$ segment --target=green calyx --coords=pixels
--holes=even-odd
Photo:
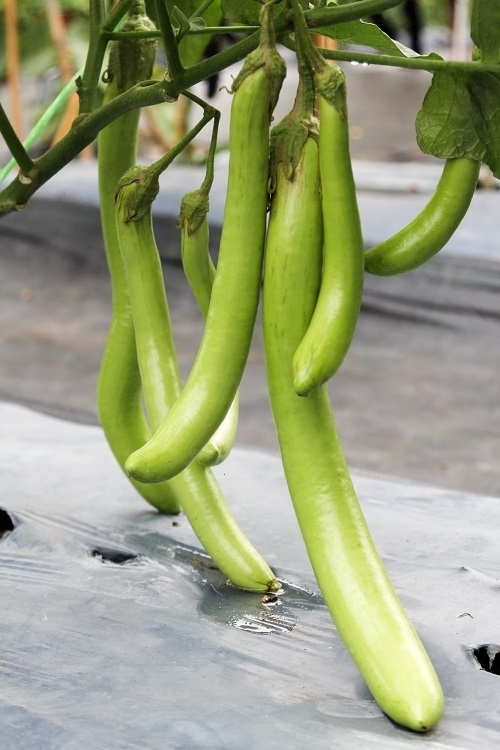
[[[318,141],[319,131],[319,123],[315,113],[315,87],[310,68],[299,49],[298,51],[299,83],[293,108],[271,132],[270,157],[270,171],[269,192],[273,194],[276,182],[276,171],[279,164],[282,166],[284,174],[287,180],[292,180],[306,142],[310,137]]]
[[[347,117],[347,108],[345,76],[343,72],[338,66],[326,64],[315,72],[315,81],[318,92],[326,101],[336,109],[344,121]]]
[[[138,80],[145,80],[151,77],[156,56],[157,44],[157,39],[141,39],[133,38],[129,40],[125,39],[113,41],[110,47],[109,64],[104,76],[107,83],[115,79],[119,90],[124,91],[136,84]],[[140,12],[140,2],[135,9],[137,12],[130,15],[119,30],[125,32],[157,31],[156,26],[144,12]]]
[[[246,78],[252,73],[261,68],[265,68],[268,75],[270,90],[270,109],[273,110],[277,102],[283,81],[286,75],[286,63],[278,52],[276,46],[276,40],[272,10],[272,2],[263,6],[260,15],[261,30],[259,46],[246,57],[243,67],[233,83],[232,92],[236,92]]]
[[[186,226],[188,237],[195,233],[205,220],[209,210],[209,197],[207,192],[201,188],[184,194],[181,204],[179,216],[180,227]]]
[[[116,201],[120,200],[122,203],[124,218],[125,222],[138,221],[145,216],[150,209],[159,191],[159,182],[158,175],[147,168],[139,166],[135,166],[125,172],[118,184],[116,191]]]
[[[314,45],[311,39],[309,30],[302,9],[297,0],[288,0],[292,14],[294,26],[295,43],[299,64],[299,69],[305,70],[309,69],[314,76],[315,85],[319,94],[338,111],[342,119],[347,119],[346,89],[344,72],[337,66],[328,64]]]
[[[293,111],[271,131],[270,154],[270,171],[269,192],[273,194],[276,183],[276,173],[278,165],[282,166],[284,174],[287,180],[292,180],[306,142],[309,138],[318,139],[318,119],[312,115],[299,117],[293,117]]]

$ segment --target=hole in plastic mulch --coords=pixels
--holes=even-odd
[[[484,644],[473,649],[473,654],[474,658],[482,670],[489,672],[496,675],[500,675],[500,645],[496,644]]]
[[[114,564],[121,565],[137,560],[139,556],[137,554],[123,550],[103,547],[96,547],[90,550],[90,555],[104,562],[110,562]]]
[[[0,508],[0,539],[6,534],[14,530],[15,526],[13,521],[9,513],[2,508]]]

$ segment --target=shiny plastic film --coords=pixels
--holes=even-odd
[[[417,737],[388,721],[370,695],[338,635],[319,594],[295,520],[277,456],[238,449],[215,471],[236,517],[251,540],[257,541],[283,585],[279,593],[253,594],[233,589],[201,549],[184,516],[161,516],[142,502],[115,465],[100,429],[46,416],[12,404],[1,404],[2,440],[0,518],[0,719],[2,748],[66,750],[201,749],[276,750],[314,746],[316,750],[415,747],[470,749],[499,747],[498,704],[500,699],[498,605],[499,549],[495,531],[500,521],[499,500],[354,473],[354,480],[365,514],[391,578],[436,667],[446,698],[445,714],[436,730]]]

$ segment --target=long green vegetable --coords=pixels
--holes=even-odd
[[[137,200],[143,198],[141,176],[148,171],[137,168],[128,171],[120,181],[117,193],[116,212],[116,223],[121,250],[126,270],[131,307],[135,330],[135,338],[146,406],[152,429],[156,429],[181,393],[181,380],[173,340],[161,266],[152,228],[150,202],[146,211],[136,212]],[[202,467],[197,461],[193,461],[186,469],[168,482],[168,486],[181,501],[183,509],[196,535],[217,566],[237,587],[258,591],[277,589],[279,585],[270,569],[239,528],[226,503],[219,486],[211,471]]]
[[[388,276],[407,272],[420,266],[440,251],[450,239],[463,219],[469,207],[477,186],[481,163],[466,157],[447,160],[441,177],[434,193],[421,213],[406,226],[392,237],[365,252],[364,261],[366,271],[375,275]]]
[[[98,160],[99,192],[102,230],[112,289],[112,314],[109,332],[99,374],[97,389],[97,408],[100,422],[109,445],[122,469],[128,456],[147,442],[151,433],[143,413],[141,381],[136,352],[135,337],[125,272],[118,241],[115,220],[115,193],[119,177],[135,164],[137,135],[140,110],[134,110],[119,118],[102,130],[98,138]],[[156,42],[148,40],[114,41],[111,47],[105,101],[109,101],[151,75],[156,52]],[[153,486],[134,482],[135,487],[148,502],[163,512],[176,513],[181,509],[179,501],[168,485]],[[129,31],[151,29],[153,24],[140,10],[140,2],[135,8],[136,13],[128,18],[122,28]]]
[[[208,194],[203,188],[186,194],[183,198],[180,211],[181,245],[181,256],[184,273],[201,311],[205,319],[208,313],[212,288],[216,270],[209,252]],[[237,392],[228,412],[218,428],[196,457],[197,461],[205,466],[217,465],[227,458],[234,444],[238,427],[239,393]]]
[[[264,284],[264,335],[269,391],[287,483],[317,581],[339,632],[379,705],[394,721],[417,731],[426,731],[436,724],[444,710],[442,692],[431,662],[397,598],[372,541],[347,469],[333,419],[325,386],[321,386],[304,398],[297,396],[293,384],[292,357],[310,322],[320,281],[321,251],[318,153],[314,140],[309,139],[305,145],[292,179],[287,179],[282,166],[278,165],[267,239]]]
[[[349,150],[349,134],[344,73],[336,66],[328,65],[313,47],[300,10],[296,7],[296,36],[314,65],[315,80],[319,93],[320,127],[319,144],[322,214],[324,233],[323,271],[319,295],[311,321],[296,351],[293,362],[295,388],[298,394],[304,395],[330,378],[339,368],[350,346],[356,328],[361,302],[364,275],[363,254],[363,240]]]
[[[242,70],[235,81],[230,124],[230,157],[227,194],[217,270],[204,332],[197,356],[181,395],[150,442],[130,456],[125,464],[129,475],[140,481],[157,482],[179,473],[202,449],[225,417],[233,401],[241,379],[248,354],[259,300],[266,221],[270,119],[285,72],[285,65],[274,45],[271,9],[266,5],[262,12],[262,40],[259,48],[248,57]]]

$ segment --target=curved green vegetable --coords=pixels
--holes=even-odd
[[[210,302],[211,292],[216,271],[209,252],[208,195],[201,189],[186,194],[183,198],[180,211],[181,245],[181,258],[185,275],[203,316],[207,316]],[[214,434],[197,455],[196,460],[204,466],[217,465],[225,460],[233,447],[236,436],[238,424],[239,396],[237,392],[228,412]]]
[[[371,274],[387,276],[408,272],[420,266],[440,251],[451,238],[466,214],[477,186],[481,163],[464,157],[447,160],[435,191],[426,206],[416,218],[392,237],[365,252],[364,259],[365,270]]]
[[[141,168],[128,171],[120,181],[117,193],[116,210],[118,236],[126,270],[131,307],[134,324],[138,359],[142,380],[145,403],[152,429],[156,429],[181,393],[181,381],[173,339],[161,265],[152,229],[150,207],[144,212],[136,213],[134,208],[141,191]],[[197,537],[220,570],[238,587],[256,591],[262,591],[279,588],[273,573],[239,528],[226,503],[219,486],[212,472],[194,461],[182,472],[168,482],[168,486],[181,501],[182,507]]]
[[[350,346],[355,330],[361,304],[364,272],[363,255],[363,241],[349,150],[349,135],[345,93],[344,73],[337,67],[324,64],[316,74],[316,81],[320,95],[320,113],[319,150],[324,236],[323,274],[317,303],[309,326],[297,348],[293,361],[294,387],[299,395],[305,395],[323,383],[338,370]]]
[[[141,381],[137,360],[134,331],[127,288],[126,277],[117,237],[115,221],[115,192],[118,181],[124,172],[135,164],[137,133],[140,111],[136,109],[122,116],[103,129],[98,136],[98,169],[101,221],[112,292],[112,313],[110,327],[99,373],[97,388],[97,409],[100,422],[109,445],[122,470],[128,456],[147,442],[151,433],[143,413]],[[120,41],[111,42],[108,76],[109,81],[103,100],[108,101],[122,93],[139,81],[150,78],[156,51],[156,44],[150,40]],[[143,498],[162,512],[177,513],[180,509],[179,501],[167,485],[154,486],[133,482],[136,488]],[[142,30],[154,28],[148,18],[142,15],[133,15],[124,23],[123,30]]]
[[[242,70],[235,81],[230,124],[230,157],[227,194],[217,270],[204,332],[198,353],[181,395],[150,442],[127,458],[126,469],[129,475],[140,481],[157,482],[175,476],[195,457],[211,437],[226,415],[236,394],[248,355],[259,300],[266,221],[270,119],[285,72],[285,63],[276,51],[269,27],[272,18],[270,7],[263,8],[262,39],[260,47],[248,57]]]
[[[416,731],[426,731],[437,723],[443,711],[443,695],[433,667],[413,627],[410,623],[395,593],[371,538],[347,469],[329,404],[326,386],[321,386],[304,398],[297,396],[293,384],[292,357],[310,322],[320,281],[321,251],[318,157],[315,142],[309,139],[292,179],[288,179],[279,165],[272,202],[266,248],[263,306],[264,337],[269,391],[287,483],[310,559],[321,591],[339,632],[377,702],[394,721]]]

